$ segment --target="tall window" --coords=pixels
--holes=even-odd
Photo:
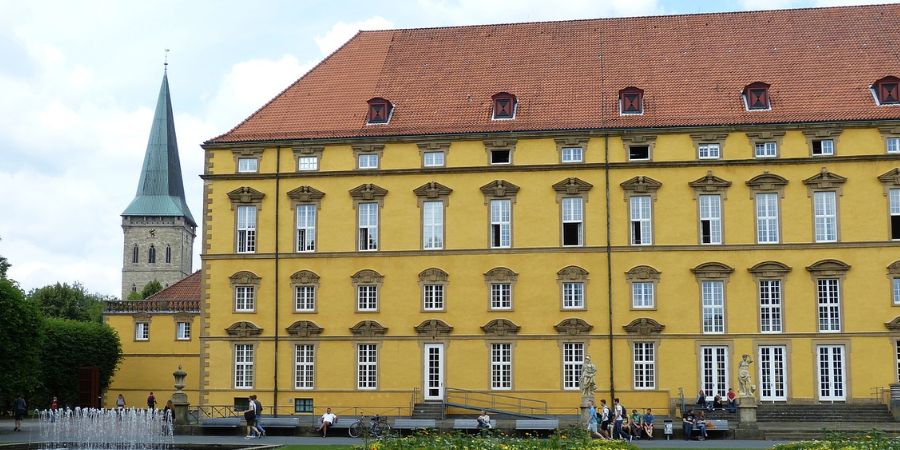
[[[256,249],[257,217],[257,210],[256,206],[248,205],[237,206],[237,253],[254,253]]]
[[[444,210],[442,201],[422,201],[423,227],[423,249],[429,250],[442,249],[443,245]]]
[[[584,362],[584,343],[563,343],[563,388],[566,390],[576,390],[580,388],[580,378]]]
[[[759,346],[760,395],[761,400],[776,401],[783,401],[787,399],[786,394],[787,375],[786,364],[786,356],[787,352],[785,346]]]
[[[235,297],[235,311],[240,312],[252,312],[255,308],[255,286],[249,285],[239,285],[234,287]]]
[[[717,143],[706,143],[698,145],[698,159],[718,159],[721,157],[720,150],[720,145]]]
[[[132,249],[132,263],[136,265],[139,261],[139,249],[137,245],[138,244],[135,244]]]
[[[698,197],[700,212],[700,237],[701,244],[721,244],[722,240],[721,199],[720,195],[699,195]]]
[[[491,248],[509,248],[511,245],[511,200],[505,199],[490,200],[491,244]]]
[[[782,285],[781,280],[768,279],[766,280],[759,280],[758,284],[759,292],[760,324],[760,331],[764,333],[778,333],[782,332]]]
[[[491,343],[491,390],[507,390],[511,389],[512,362],[511,359],[511,344],[507,343]]]
[[[254,349],[252,344],[236,344],[234,348],[235,355],[234,356],[234,384],[236,389],[249,389],[253,388],[254,380]]]
[[[709,396],[719,395],[724,398],[727,394],[729,374],[728,357],[728,348],[723,346],[703,346],[701,349],[701,389]]]
[[[584,298],[584,282],[562,282],[562,289],[563,309],[582,309],[585,307]]]
[[[153,264],[157,263],[156,262],[156,253],[155,246],[151,244],[148,251],[148,263]]]
[[[777,155],[777,143],[773,141],[767,142],[759,142],[755,144],[755,158],[775,158]]]
[[[889,202],[891,237],[892,240],[900,240],[900,189],[894,188],[888,190]]]
[[[652,245],[652,239],[651,196],[631,196],[630,202],[631,245]]]
[[[295,285],[295,310],[299,312],[308,312],[315,311],[316,305],[316,285]]]
[[[819,332],[841,332],[840,290],[840,284],[839,279],[833,278],[819,278],[817,282],[818,326]]]
[[[423,309],[427,311],[434,311],[443,310],[445,306],[444,299],[444,285],[440,284],[425,284],[423,287]]]
[[[702,307],[703,333],[724,333],[725,329],[724,322],[724,285],[723,281],[707,280],[701,282],[702,298]]]
[[[632,307],[636,309],[651,308],[655,308],[654,289],[654,282],[631,282],[632,300]]]
[[[171,263],[172,259],[172,255],[171,246],[167,244],[165,251],[165,263]]]
[[[583,197],[565,197],[561,199],[562,215],[562,229],[563,233],[562,240],[564,246],[579,246],[583,245]]]
[[[376,311],[378,308],[377,289],[377,285],[359,285],[357,288],[357,309],[360,311]]]
[[[295,364],[295,389],[314,389],[315,362],[315,347],[311,344],[301,344],[296,345]]]
[[[757,235],[757,242],[762,244],[779,243],[779,224],[778,197],[778,193],[756,193],[756,213]]]
[[[358,203],[359,236],[358,247],[360,251],[373,251],[378,249],[378,204],[373,202],[371,203]]]
[[[297,252],[310,252],[315,251],[316,235],[316,204],[298,204],[296,209],[297,245]]]
[[[900,340],[895,341],[896,347],[896,358],[897,376],[897,380],[900,381]]]
[[[834,191],[819,191],[813,193],[815,230],[815,242],[833,242],[837,241],[837,225],[836,194]]]
[[[900,305],[900,276],[896,276],[892,278],[892,291],[893,303],[896,305]]]
[[[176,325],[176,340],[191,340],[191,323],[184,321],[179,321]]]
[[[376,344],[359,344],[357,358],[357,388],[366,390],[377,389],[377,349]]]
[[[149,339],[149,322],[137,322],[135,325],[135,340],[144,341]]]
[[[512,294],[511,290],[512,286],[510,283],[491,283],[490,288],[490,305],[491,309],[512,309]]]
[[[635,389],[655,389],[655,350],[653,342],[634,342],[633,347],[633,380]]]

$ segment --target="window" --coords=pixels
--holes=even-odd
[[[422,201],[423,227],[423,249],[428,250],[435,250],[443,248],[443,223],[444,203],[441,201]]]
[[[819,191],[813,193],[815,233],[815,242],[837,242],[837,228],[836,195],[835,191]]]
[[[778,199],[778,193],[757,193],[755,197],[756,199],[756,212],[757,242],[760,244],[770,244],[779,242],[779,222]]]
[[[703,333],[710,334],[725,333],[724,314],[724,283],[721,281],[709,280],[701,281],[702,311]]]
[[[236,344],[234,348],[234,384],[236,389],[249,389],[253,388],[254,380],[254,349],[252,344]]]
[[[900,104],[900,78],[889,76],[879,80],[874,84],[873,88],[877,101],[878,105],[893,105]]]
[[[149,340],[149,322],[135,322],[135,340],[142,341]]]
[[[517,109],[517,102],[515,96],[505,92],[501,92],[492,96],[493,106],[493,110],[492,119],[496,120],[501,119],[514,119]]]
[[[502,199],[490,200],[490,214],[491,230],[490,243],[492,248],[509,248],[511,245],[511,200]]]
[[[316,231],[316,204],[298,204],[296,208],[297,246],[297,252],[310,252],[315,251]]]
[[[566,390],[576,390],[580,388],[580,379],[583,366],[585,353],[583,343],[563,343],[563,388]]]
[[[759,280],[758,284],[759,294],[760,322],[760,331],[764,333],[782,333],[782,285],[781,280]]]
[[[649,145],[632,145],[628,147],[630,161],[641,161],[650,159],[650,149]]]
[[[495,310],[501,310],[512,309],[512,285],[509,283],[490,283],[490,309]]]
[[[892,277],[892,289],[893,303],[896,305],[900,305],[900,277]]]
[[[315,361],[315,347],[311,344],[301,344],[296,345],[295,362],[295,389],[314,389]]]
[[[430,152],[423,152],[423,167],[443,167],[445,164],[445,153],[442,151],[434,151]]]
[[[758,359],[759,363],[760,381],[760,399],[768,401],[783,401],[787,400],[786,392],[787,376],[786,360],[787,350],[786,346],[760,346]]]
[[[637,309],[655,308],[654,286],[654,282],[631,282],[632,300],[632,308]]]
[[[724,346],[701,346],[701,389],[709,396],[719,395],[724,399],[727,394],[729,374],[728,357],[728,348]]]
[[[583,246],[583,198],[579,197],[565,197],[561,199],[562,215],[562,240],[564,246]]]
[[[362,153],[358,155],[358,169],[378,169],[379,161],[379,154],[370,154]]]
[[[634,342],[633,347],[633,380],[635,389],[655,389],[655,350],[653,342]]]
[[[298,171],[318,171],[318,156],[299,156],[298,159]]]
[[[701,244],[722,244],[722,239],[721,200],[721,195],[699,195],[698,199],[700,211],[700,240]]]
[[[191,340],[191,322],[178,321],[176,325],[176,340]]]
[[[378,203],[358,203],[358,210],[359,234],[358,247],[359,251],[373,251],[378,249]]]
[[[511,344],[507,343],[492,343],[490,355],[491,372],[491,390],[509,390],[512,388],[511,383]]]
[[[490,151],[490,164],[494,165],[505,164],[511,164],[511,151],[507,149],[494,149]]]
[[[562,282],[562,299],[563,309],[582,309],[585,307],[584,296],[584,282]]]
[[[630,201],[631,245],[652,245],[652,240],[651,202],[651,196],[631,196]]]
[[[563,147],[561,150],[561,161],[564,163],[578,163],[583,162],[583,149],[580,147]]]
[[[171,246],[167,245],[165,251],[165,263],[167,263],[168,264],[172,262],[172,255]]]
[[[821,140],[812,140],[812,156],[830,156],[834,155],[834,141],[831,139],[825,139]]]
[[[136,265],[139,261],[139,249],[137,245],[135,244],[132,249],[132,263]]]
[[[698,145],[698,159],[720,159],[720,145],[717,143],[706,143]]]
[[[822,278],[816,280],[817,284],[818,326],[819,332],[840,332],[841,328],[840,295],[839,290],[840,284],[839,279],[833,278]]]
[[[377,285],[359,285],[357,288],[357,311],[377,311],[378,307],[377,289]]]
[[[234,287],[235,295],[235,311],[240,312],[253,312],[255,308],[255,286],[240,285]]]
[[[316,285],[295,285],[295,311],[300,312],[311,312],[316,310]]]
[[[377,348],[376,344],[358,344],[357,371],[357,389],[377,389]]]
[[[444,285],[440,284],[425,284],[423,287],[423,309],[427,311],[439,311],[444,309]]]
[[[137,288],[136,284],[133,283],[131,287],[131,291],[132,293],[137,292]]]
[[[367,101],[369,107],[367,119],[367,124],[384,124],[388,123],[391,117],[393,110],[392,103],[385,99],[376,97]]]
[[[900,153],[900,137],[886,137],[886,143],[887,153]]]
[[[295,398],[294,403],[295,413],[308,413],[312,414],[314,411],[314,403],[313,399],[309,398]]]
[[[896,346],[896,353],[897,373],[897,378],[899,382],[900,380],[900,340],[899,340],[895,342]]]
[[[900,188],[893,188],[888,190],[890,216],[891,238],[893,240],[900,240]]]
[[[148,251],[148,263],[153,264],[155,264],[156,260],[156,253],[155,246],[151,244]]]
[[[247,205],[237,206],[237,253],[254,253],[256,248],[256,222],[257,210],[256,206]]]
[[[777,157],[777,143],[773,141],[768,141],[766,142],[759,142],[755,144],[755,158],[773,158]]]
[[[634,87],[630,87],[619,91],[619,101],[620,115],[631,115],[633,114],[638,115],[643,114],[643,90]]]
[[[254,173],[258,172],[258,158],[238,158],[238,173]]]
[[[769,84],[758,82],[748,85],[745,89],[743,95],[746,109],[749,111],[758,110],[767,110],[771,109],[771,106],[768,95]]]

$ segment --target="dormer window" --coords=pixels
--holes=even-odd
[[[381,98],[373,98],[368,101],[369,109],[367,120],[367,124],[385,124],[389,122],[393,111],[393,105],[388,100]]]
[[[505,92],[501,92],[492,96],[493,106],[493,112],[492,119],[497,120],[507,120],[515,118],[517,107],[516,97],[513,95]]]
[[[742,95],[745,104],[745,108],[749,111],[766,110],[770,110],[771,106],[768,93],[770,85],[762,82],[756,82],[745,87]]]
[[[630,114],[638,115],[643,114],[643,90],[633,87],[629,87],[619,91],[619,97],[620,115],[632,115]]]
[[[873,84],[872,89],[878,105],[900,105],[900,78],[892,76],[888,76],[877,81]]]

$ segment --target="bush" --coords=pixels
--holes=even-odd
[[[638,448],[628,443],[621,441],[596,440],[591,438],[585,429],[573,427],[552,433],[547,439],[527,435],[523,439],[497,431],[474,435],[469,435],[459,432],[437,433],[430,431],[423,431],[407,437],[391,437],[369,443],[366,450],[416,450],[420,449],[429,450],[459,449],[478,450],[532,450],[555,449],[580,450],[599,449],[622,450],[633,450]]]
[[[895,450],[900,449],[900,440],[888,437],[885,433],[878,430],[874,430],[858,434],[848,434],[836,432],[827,433],[825,440],[803,441],[778,445],[773,448],[776,450]]]

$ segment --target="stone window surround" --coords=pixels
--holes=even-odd
[[[636,310],[645,311],[658,309],[658,301],[657,297],[658,291],[657,287],[661,279],[661,272],[649,265],[638,265],[625,272],[626,281],[629,283],[629,298],[630,310]],[[633,293],[631,285],[636,282],[647,282],[652,283],[654,295],[652,307],[648,307],[634,308]]]
[[[728,316],[727,285],[734,270],[734,268],[719,262],[707,262],[690,269],[695,276],[700,292],[699,300],[701,300],[700,311],[701,334],[703,326],[702,284],[705,281],[721,281],[723,284],[722,298],[723,332],[705,333],[703,334],[711,334],[715,335],[728,333]]]
[[[292,149],[294,165],[294,171],[299,172],[306,172],[299,169],[299,161],[301,157],[315,157],[317,162],[316,167],[317,167],[316,171],[321,170],[321,160],[324,150],[324,145],[301,145],[293,147]]]
[[[309,270],[300,270],[290,276],[291,289],[292,297],[294,305],[293,312],[299,314],[317,313],[319,304],[318,299],[318,291],[320,280],[320,276]],[[296,307],[296,288],[300,286],[312,286],[315,290],[316,296],[313,310],[298,310]]]
[[[786,323],[787,325],[786,314],[788,307],[786,300],[786,285],[785,278],[793,269],[782,262],[767,260],[759,263],[747,269],[751,273],[757,290],[756,294],[757,300],[757,316],[759,332],[767,334],[778,334],[785,333]],[[759,283],[764,280],[777,280],[781,281],[781,303],[779,307],[781,316],[781,330],[777,332],[765,331],[761,331],[761,318],[760,314],[761,304],[759,304]]]
[[[840,128],[808,128],[801,130],[806,139],[810,157],[820,157],[837,156],[839,145],[839,138],[844,129]],[[833,153],[830,155],[813,155],[813,140],[833,140]]]
[[[719,158],[708,158],[702,160],[711,160],[715,161],[724,159],[725,149],[725,142],[728,136],[728,133],[722,133],[709,132],[705,133],[694,133],[690,134],[693,144],[693,149],[698,150],[700,144],[719,144]],[[697,159],[700,160],[699,153],[697,153]]]
[[[558,160],[560,164],[582,164],[586,162],[586,151],[589,140],[589,136],[568,136],[554,139],[558,156]],[[562,157],[562,148],[575,148],[577,147],[582,149],[582,161],[578,162],[563,162]]]
[[[515,285],[517,281],[518,273],[513,272],[511,269],[504,267],[494,267],[484,274],[487,291],[487,311],[494,311],[509,312],[515,310]],[[494,309],[491,305],[492,296],[491,287],[494,284],[502,284],[510,284],[510,308]]]
[[[262,147],[250,147],[248,148],[235,148],[231,150],[233,154],[234,170],[235,173],[259,173],[260,169],[259,166],[264,150]],[[239,159],[257,159],[257,172],[239,172]]]
[[[882,139],[882,142],[884,146],[886,155],[887,153],[887,138],[895,138],[900,139],[900,125],[895,125],[893,126],[883,126],[878,128]]]
[[[425,161],[425,153],[434,152],[442,152],[444,155],[444,165],[442,167],[447,167],[447,160],[449,153],[451,142],[447,141],[435,141],[433,142],[427,142],[417,143],[420,155],[421,167],[427,169],[434,169],[439,168],[439,166],[425,166],[424,159]]]
[[[898,260],[887,266],[887,277],[889,280],[889,289],[891,300],[891,305],[895,307],[900,306],[900,303],[895,303],[893,299],[893,284],[894,280],[900,278],[900,260]]]
[[[758,130],[746,131],[745,134],[750,142],[751,154],[751,159],[776,159],[780,157],[783,138],[785,134],[785,130],[766,129]],[[756,156],[755,150],[756,144],[766,142],[774,142],[776,143],[776,153],[774,157],[770,157],[760,158]]]
[[[259,343],[255,341],[241,341],[239,342],[234,342],[231,347],[231,386],[233,390],[242,391],[251,390],[255,388],[258,377],[258,357],[257,359]],[[253,381],[250,386],[246,386],[238,387],[236,384],[236,373],[237,363],[236,359],[237,353],[237,345],[251,345],[251,353],[253,356],[252,368],[253,372],[252,379]]]
[[[354,303],[355,313],[376,313],[380,311],[381,303],[381,298],[384,276],[376,271],[371,269],[362,269],[351,276],[351,282],[353,287]],[[359,310],[359,286],[376,286],[376,308],[373,310]]]
[[[813,198],[815,192],[835,192],[835,226],[836,230],[834,242],[841,242],[840,198],[843,194],[843,185],[848,179],[829,171],[826,167],[822,167],[819,173],[802,181],[807,187],[807,194],[813,204],[811,204],[811,212],[813,217],[812,224],[812,241],[815,241],[816,234],[815,225],[815,207]]]
[[[589,272],[583,268],[575,265],[570,265],[560,269],[557,273],[557,282],[560,294],[559,299],[560,311],[587,310],[587,286],[589,279]],[[583,287],[582,292],[582,307],[565,307],[564,302],[564,283],[582,283]]]
[[[261,285],[261,278],[254,273],[249,271],[238,271],[229,277],[230,285],[232,289],[232,313],[237,314],[252,314],[256,312],[259,295],[259,289]],[[253,308],[249,311],[238,311],[236,308],[236,288],[240,286],[252,286],[254,289]]]
[[[426,310],[424,307],[424,301],[420,302],[420,312],[446,312],[447,308],[447,286],[449,282],[449,274],[440,268],[432,267],[422,271],[418,275],[419,292],[424,296],[424,285],[439,285],[443,286],[443,307],[439,309],[430,309]]]
[[[818,324],[819,312],[819,302],[816,284],[819,279],[838,279],[838,297],[840,301],[838,306],[840,319],[839,332],[843,332],[845,329],[846,321],[844,304],[845,298],[843,293],[846,275],[851,266],[839,260],[833,259],[825,259],[816,262],[806,268],[810,275],[813,285],[815,300],[813,303],[814,311],[814,316]],[[835,333],[835,331],[820,331],[816,324],[816,333]]]
[[[377,170],[382,168],[384,144],[355,144],[351,146],[354,156],[354,170],[368,170],[366,171]],[[361,169],[359,167],[358,161],[361,154],[375,154],[378,158],[378,164],[375,168]]]
[[[653,156],[655,144],[657,137],[656,135],[650,134],[626,133],[621,136],[621,138],[625,152],[625,161],[639,163],[653,161]],[[648,158],[645,160],[630,160],[630,146],[648,146]]]
[[[487,159],[487,166],[506,165],[510,166],[514,165],[514,156],[516,147],[517,139],[513,138],[502,138],[498,139],[487,139],[483,141]],[[493,150],[509,150],[509,162],[505,164],[495,164],[491,162],[491,155]]]

